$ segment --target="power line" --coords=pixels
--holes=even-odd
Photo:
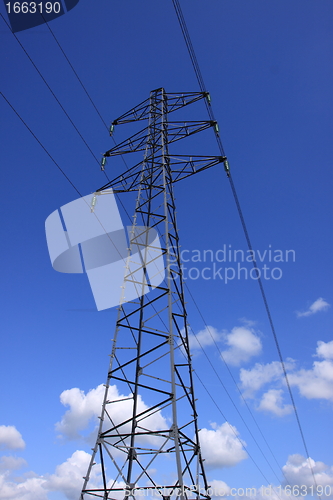
[[[106,129],[109,131],[109,128],[97,107],[92,98],[81,79],[79,76],[70,60],[51,27],[47,21],[44,17],[42,13],[41,14],[51,34],[58,46],[70,67],[75,76],[88,98]],[[120,155],[125,166],[128,170],[128,166],[125,160],[123,155]],[[109,182],[110,180],[104,169],[103,172],[106,177]],[[116,147],[117,143],[112,135],[112,140]],[[118,195],[117,198],[123,206],[123,205]]]
[[[76,77],[91,103],[98,115],[106,129],[109,130],[108,126],[102,116],[90,95],[82,81],[76,71],[64,50],[49,24],[42,13],[41,14],[41,15],[51,34],[58,46],[69,65],[71,69]]]
[[[195,338],[214,372],[219,381],[227,395],[242,421],[257,446],[267,463],[273,473],[278,481],[280,481],[264,453],[258,442],[245,421],[241,413],[237,407],[230,394],[218,373],[208,355],[204,349],[196,334],[194,334]],[[206,326],[210,333],[209,327]],[[192,298],[194,297],[190,294]]]
[[[23,45],[18,38],[14,32],[12,32],[9,25],[2,14],[0,13],[2,19],[10,30],[13,35],[18,43],[41,78],[56,101],[79,136],[84,143],[87,148],[98,164],[99,161],[80,132],[59,100],[46,80]]]
[[[31,129],[18,112],[9,101],[1,91],[0,93],[3,98],[14,112],[37,142],[42,148],[63,175],[72,186],[79,195],[81,197],[83,196],[61,167],[60,166],[38,138]]]
[[[178,0],[172,0],[173,4],[180,26],[188,51],[197,79],[200,89],[203,92],[208,93],[203,77],[196,55],[186,23],[180,4]],[[205,99],[205,103],[207,111],[211,120],[217,123],[211,104]],[[219,147],[222,156],[226,156],[224,150],[223,146],[222,141],[218,133],[216,133],[216,137]]]
[[[76,131],[83,142],[98,164],[99,164],[99,161],[89,146],[61,103],[34,62],[15,33],[10,30],[26,55],[43,81],[62,110]],[[49,30],[70,67],[80,84],[90,101],[101,120],[106,129],[109,130],[107,125],[90,95],[76,71],[65,52],[53,31],[46,20],[42,14],[41,14]],[[0,12],[1,17],[9,29],[11,29],[9,25],[1,13]],[[104,169],[103,172],[108,181],[110,180]],[[126,166],[128,168],[124,159],[121,154],[122,159]],[[123,207],[123,205],[121,201],[117,195],[117,198]],[[116,145],[114,138],[112,137],[113,142]]]
[[[245,447],[242,443],[242,442],[230,423],[227,420],[225,416],[220,408],[216,402],[215,399],[210,393],[196,372],[197,371],[193,371],[198,379],[203,386],[210,398],[213,402],[216,407],[223,417],[228,423],[231,429],[240,443],[241,443],[243,448]],[[247,449],[246,452],[257,468],[262,475],[266,482],[269,484],[269,481],[253,458]],[[273,490],[274,494],[281,500],[281,497]]]
[[[47,149],[32,130],[19,113],[1,91],[0,94],[24,125],[37,142],[63,175],[79,195],[82,199],[83,196],[75,185],[60,166],[53,157]],[[105,233],[108,237],[123,262],[127,263],[117,247],[112,240],[110,236],[104,227],[98,216],[94,212],[94,215],[98,221]],[[117,196],[118,201],[120,202],[128,217],[130,217],[127,211],[119,197]]]
[[[288,480],[280,466],[259,425],[240,389],[231,371],[229,366],[224,357],[206,321],[191,291],[186,282],[185,285],[196,308],[209,334],[212,339],[219,354],[228,371],[229,374],[241,397],[249,412],[259,431],[275,462],[288,483]],[[275,474],[272,468],[263,452],[257,442],[250,430],[248,429],[251,435],[255,441],[257,445],[274,474]],[[194,334],[200,346],[208,360],[210,364],[212,364],[206,353],[204,349],[201,345],[196,335]],[[216,373],[217,376],[220,381],[223,388],[225,388],[223,383],[220,378],[218,374]],[[241,416],[243,423],[248,427]],[[226,392],[231,400],[231,397],[226,390]],[[216,372],[215,368],[212,366],[214,372]],[[237,412],[241,415],[236,407]],[[235,407],[235,404],[232,400],[232,402]]]
[[[297,423],[309,465],[311,470],[314,483],[317,490],[317,485],[304,434],[295,403],[282,355],[267,299],[261,279],[259,270],[255,259],[253,259],[253,265],[256,271],[257,278],[263,300],[268,317],[273,336],[278,353],[284,376],[292,404]],[[179,0],[172,0],[180,26],[198,82],[200,88],[203,92],[207,92],[203,77],[200,68],[182,11]],[[227,172],[232,191],[237,208],[245,236],[251,255],[254,255],[252,246],[235,187],[230,171]],[[221,154],[225,156],[224,150],[218,130],[216,130],[216,138]],[[206,104],[210,117],[214,118],[211,103]]]
[[[256,272],[258,283],[264,304],[269,321],[274,340],[278,353],[284,376],[292,403],[293,408],[303,444],[312,473],[316,488],[317,490],[317,485],[309,454],[308,449],[300,420],[291,388],[285,365],[276,332],[266,295],[255,258],[253,258],[253,266]],[[230,176],[230,182],[239,215],[250,253],[254,256],[253,248],[249,236],[247,228],[236,191],[231,175]]]

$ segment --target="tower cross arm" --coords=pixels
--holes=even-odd
[[[184,138],[203,131],[211,127],[215,127],[217,122],[211,121],[178,121],[176,122],[168,122],[168,139],[167,143],[170,144]],[[115,146],[111,149],[104,153],[104,157],[108,157],[126,154],[145,150],[147,145],[147,138],[150,131],[148,126]],[[162,135],[163,131],[159,130],[154,139],[155,143],[154,146],[158,148]]]
[[[166,96],[168,103],[168,113],[170,113],[204,98],[210,100],[208,92],[206,92],[164,93],[164,99]],[[122,115],[112,122],[112,125],[126,124],[127,123],[148,119],[151,111],[151,99],[149,98]],[[154,102],[157,111],[162,98],[158,98]]]
[[[226,162],[226,157],[222,156],[191,156],[187,155],[167,156],[159,156],[154,158],[154,163],[152,167],[143,179],[142,176],[143,162],[139,163],[122,174],[116,177],[96,191],[97,194],[107,194],[104,190],[112,189],[113,192],[122,192],[137,191],[140,187],[152,185],[157,187],[162,185],[162,180],[160,174],[163,162],[167,161],[170,171],[172,183],[177,182],[197,173],[201,172],[218,164]]]

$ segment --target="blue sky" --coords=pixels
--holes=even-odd
[[[182,0],[183,11],[213,105],[254,249],[266,257],[258,266],[279,267],[281,278],[263,280],[288,372],[308,448],[319,484],[333,486],[332,421],[333,384],[331,187],[333,6],[329,0],[205,0]],[[97,312],[86,276],[57,274],[50,265],[43,224],[50,213],[78,196],[5,101],[1,100],[2,261],[3,295],[1,348],[0,499],[74,500],[91,446],[82,438],[95,426],[100,384],[105,382],[110,347],[116,310]],[[257,283],[250,279],[206,279],[186,279],[190,289],[279,464],[279,470],[246,409],[192,301],[188,298],[189,322],[201,339],[208,355],[279,478],[273,474],[200,350],[193,344],[195,369],[271,484],[283,484],[282,468],[293,484],[311,484],[310,470],[304,461],[304,449],[277,362],[277,354]],[[148,97],[150,90],[163,86],[169,93],[199,90],[170,0],[126,0],[122,2],[81,0],[75,9],[49,24],[107,123]],[[82,194],[87,195],[106,183],[98,165],[65,116],[4,22],[0,19],[2,91]],[[204,250],[247,249],[229,183],[222,169],[217,166],[175,186],[181,242],[185,258],[202,255]],[[113,143],[45,25],[17,35],[98,159]],[[224,481],[228,487],[258,487],[267,482],[248,456],[239,447],[221,415],[196,380],[196,389],[209,481]],[[193,146],[200,154],[219,154],[212,134],[203,134]],[[269,250],[293,251],[296,258],[286,262],[269,262]],[[189,268],[231,267],[237,271],[238,262],[222,263],[189,261]],[[214,453],[212,443],[218,443],[221,451],[226,442],[230,444],[230,454]],[[194,119],[207,119],[204,106],[197,106]],[[119,142],[127,137],[126,128],[118,128],[114,139]],[[120,173],[122,165],[108,163],[109,174]],[[76,429],[80,417],[89,427]],[[125,206],[133,212],[130,198],[124,198]]]

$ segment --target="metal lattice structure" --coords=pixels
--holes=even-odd
[[[137,121],[148,121],[145,128],[105,153],[105,157],[143,151],[143,160],[98,190],[95,195],[116,192],[138,191],[122,297],[117,319],[97,439],[81,494],[81,500],[92,498],[114,499],[143,497],[169,499],[209,499],[207,481],[200,449],[196,405],[193,387],[193,374],[189,343],[187,319],[173,188],[173,183],[222,162],[227,166],[226,157],[170,155],[169,144],[211,127],[217,129],[216,122],[208,121],[173,122],[168,120],[169,114],[201,99],[209,99],[208,94],[203,92],[175,94],[166,93],[162,88],[151,92],[148,99],[114,121],[112,126]],[[164,278],[158,286],[153,285],[144,269],[158,258],[150,244],[150,251],[133,271],[130,263],[134,248],[147,248],[150,227],[157,231],[161,244],[159,249],[164,259]],[[129,285],[137,289],[138,299],[126,303],[126,289]]]

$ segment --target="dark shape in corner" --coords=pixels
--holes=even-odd
[[[27,30],[51,21],[61,16],[76,6],[79,2],[79,0],[64,0],[66,9],[64,9],[63,0],[41,0],[35,1],[36,11],[35,13],[31,12],[33,8],[31,4],[34,2],[19,2],[3,0],[5,5],[9,20],[13,33]],[[27,4],[28,12],[14,12],[14,3],[19,4],[20,11],[23,3]],[[52,12],[50,12],[50,3],[52,6]]]

